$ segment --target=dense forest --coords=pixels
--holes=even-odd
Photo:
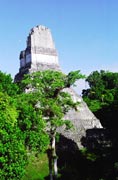
[[[84,148],[78,149],[74,143],[61,136],[57,132],[57,128],[64,125],[68,129],[73,127],[69,120],[62,120],[65,114],[71,108],[77,109],[78,104],[73,102],[70,95],[62,90],[63,89],[74,85],[77,80],[86,77],[78,71],[71,72],[67,75],[60,72],[52,71],[44,71],[26,75],[22,81],[16,85],[10,75],[2,72],[0,72],[0,179],[3,180],[45,180],[53,180],[57,179],[62,180],[118,180],[118,153],[117,155],[118,147],[117,121],[118,111],[118,73],[101,70],[100,72],[96,71],[92,72],[86,79],[89,85],[89,88],[84,90],[82,94],[84,100],[88,106],[98,119],[100,119],[103,129],[91,129],[86,132],[86,136],[81,140]],[[67,143],[67,149],[60,149],[60,145],[65,147]],[[33,168],[35,169],[32,176],[29,175]],[[36,171],[36,164],[38,164],[38,174]]]

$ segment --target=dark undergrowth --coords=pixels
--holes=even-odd
[[[80,150],[74,142],[60,135],[60,139],[57,145],[58,163],[59,171],[59,175],[58,180],[118,180],[118,148],[117,141],[111,134],[111,132],[107,131],[104,129],[90,129],[92,130],[87,130],[86,135],[86,136],[81,139],[83,146],[84,147]],[[44,155],[40,155],[38,158],[32,157],[31,156],[30,162],[26,169],[27,170],[25,175],[22,180],[49,180],[48,158],[46,154],[42,154]]]

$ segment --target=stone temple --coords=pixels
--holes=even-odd
[[[57,52],[54,44],[50,30],[46,27],[42,26],[37,26],[32,29],[31,30],[28,37],[27,38],[27,46],[25,50],[21,51],[20,56],[20,67],[19,72],[15,77],[15,81],[17,81],[21,80],[22,76],[27,73],[43,70],[51,69],[56,70],[60,70],[60,69]]]
[[[32,29],[31,30],[27,38],[27,45],[25,50],[21,51],[20,56],[20,66],[18,74],[16,74],[15,78],[15,82],[19,82],[22,78],[24,74],[31,73],[36,71],[40,71],[49,69],[54,70],[61,71],[61,69],[59,65],[58,55],[55,46],[50,29],[46,27],[42,26],[37,26]],[[68,88],[64,90],[72,95],[72,97],[75,102],[79,100],[80,104],[78,107],[78,111],[72,110],[71,110],[65,115],[65,119],[69,119],[75,127],[72,130],[66,131],[62,128],[59,129],[59,132],[65,137],[71,140],[76,143],[79,148],[82,147],[81,140],[82,137],[86,136],[86,131],[90,129],[97,129],[102,128],[100,121],[97,119],[89,109],[86,104],[80,96],[71,88]]]

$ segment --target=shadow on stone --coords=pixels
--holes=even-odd
[[[86,131],[86,137],[82,137],[81,142],[83,144],[84,148],[80,150],[77,146],[76,143],[71,140],[64,137],[65,136],[60,136],[60,140],[57,144],[58,166],[59,170],[59,175],[58,180],[117,180],[118,176],[118,157],[117,152],[118,148],[114,147],[114,143],[112,138],[110,132],[104,129],[90,129]],[[45,180],[49,180],[48,176]]]
[[[58,145],[58,150],[57,152],[59,157],[58,164],[61,176],[61,177],[57,179],[62,180],[67,180],[65,179],[72,180],[96,180],[101,178],[101,174],[98,174],[98,167],[95,161],[91,160],[92,159],[87,158],[87,154],[86,154],[82,152],[86,149],[84,148],[80,150],[79,150],[77,146],[73,141],[62,136],[61,135]]]
[[[95,166],[93,167],[93,171],[96,169],[98,169],[95,180],[99,179],[106,180],[117,180],[118,178],[118,153],[117,155],[118,149],[117,142],[117,138],[114,137],[112,131],[111,131],[107,129],[90,129],[86,131],[86,137],[82,137],[81,141],[83,146],[87,149],[86,154],[86,158],[91,160],[94,161],[93,163]],[[92,180],[94,180],[93,178]],[[92,159],[93,157],[93,160]]]

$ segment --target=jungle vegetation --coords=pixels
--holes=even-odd
[[[81,139],[84,149],[78,149],[77,145],[72,141],[61,136],[57,133],[57,128],[64,125],[67,129],[73,127],[69,120],[64,120],[63,118],[65,113],[71,108],[75,109],[78,104],[73,102],[69,94],[62,90],[65,88],[73,86],[77,80],[86,77],[78,71],[71,72],[66,75],[60,72],[52,71],[37,72],[35,73],[26,75],[22,81],[18,84],[14,83],[11,75],[4,73],[0,71],[0,180],[30,180],[50,180],[54,179],[63,180],[110,180],[118,180],[118,157],[117,153],[118,149],[118,137],[117,130],[118,124],[117,120],[118,112],[118,73],[101,70],[92,72],[86,79],[89,85],[89,89],[84,89],[82,95],[85,102],[98,119],[100,119],[103,129],[91,129],[86,132],[86,136]],[[63,149],[57,148],[61,146],[65,147]]]

